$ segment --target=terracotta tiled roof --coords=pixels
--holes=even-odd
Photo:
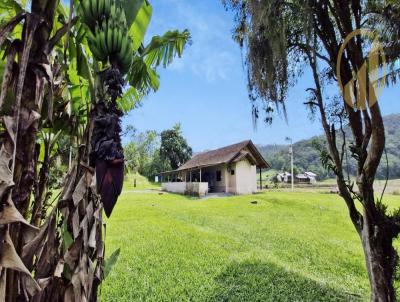
[[[269,165],[262,156],[250,139],[239,143],[220,148],[215,150],[199,153],[195,155],[187,162],[177,169],[178,171],[196,168],[206,166],[211,166],[220,164],[233,162],[246,156],[250,156],[257,166],[261,168],[265,168],[269,167]]]

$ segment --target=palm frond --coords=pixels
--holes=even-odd
[[[132,63],[130,71],[128,75],[129,84],[137,89],[141,94],[146,95],[149,91],[151,89],[154,91],[158,90],[159,86],[159,76],[156,71],[156,70],[149,66],[141,56],[135,56]]]
[[[132,86],[127,89],[119,100],[118,103],[119,108],[125,113],[126,113],[136,108],[141,105],[141,101],[143,98],[143,94],[134,87],[133,88]]]
[[[176,30],[167,32],[162,36],[156,36],[152,38],[151,42],[138,53],[134,56],[132,64],[128,73],[128,78],[129,84],[135,88],[142,96],[148,94],[150,90],[156,91],[159,87],[159,76],[156,69],[161,65],[165,68],[170,64],[176,56],[181,57],[185,46],[189,42],[190,44],[190,34],[188,30],[180,31]]]
[[[187,43],[191,41],[191,37],[189,31],[185,30],[181,32],[177,30],[167,32],[162,36],[154,36],[151,41],[144,49],[142,56],[145,57],[145,62],[147,66],[157,67],[162,64],[164,68],[165,67],[172,63],[175,56],[181,57],[184,48]]]

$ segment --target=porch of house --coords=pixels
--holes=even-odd
[[[226,192],[225,184],[221,183],[222,177],[222,167],[214,166],[210,166],[208,167],[203,167],[192,169],[163,172],[161,175],[162,190],[175,193],[198,196],[202,197],[209,193]]]

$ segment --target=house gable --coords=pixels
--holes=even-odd
[[[262,168],[268,168],[269,165],[259,152],[255,146],[250,139],[242,142],[214,150],[209,151],[200,153],[195,155],[187,162],[178,168],[177,171],[192,169],[216,165],[224,164],[228,164],[239,161],[243,158],[246,157],[249,161],[254,163],[257,167]]]

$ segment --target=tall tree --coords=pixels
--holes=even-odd
[[[393,284],[399,257],[392,243],[400,231],[399,225],[400,211],[388,212],[386,207],[382,202],[383,195],[376,199],[373,187],[376,172],[385,148],[385,131],[379,104],[375,102],[376,92],[371,80],[356,76],[368,71],[371,75],[378,66],[366,63],[367,52],[373,41],[369,35],[352,35],[372,17],[368,7],[372,2],[380,4],[374,6],[383,17],[384,1],[297,0],[295,1],[257,0],[242,1],[232,0],[223,2],[236,12],[236,25],[234,37],[246,51],[246,63],[248,74],[250,95],[253,102],[253,114],[255,118],[259,117],[258,100],[262,102],[267,114],[266,121],[271,122],[274,109],[282,109],[285,113],[285,101],[288,90],[304,71],[306,65],[311,71],[315,86],[309,89],[310,96],[306,103],[313,112],[318,112],[327,140],[327,149],[320,148],[324,166],[334,171],[340,193],[347,206],[350,218],[361,240],[371,287],[371,301],[396,301],[396,296]],[[343,123],[348,123],[352,132],[351,155],[357,162],[357,179],[355,184],[347,178],[344,166],[346,154],[346,138],[343,129]],[[339,81],[339,86],[353,88],[344,91],[343,95],[330,98],[324,90],[325,86]],[[338,57],[342,49],[343,55],[336,75]],[[340,145],[335,137],[341,134],[344,138]],[[348,98],[358,101],[354,107]]]
[[[126,163],[129,168],[129,172],[137,172],[145,176],[145,170],[152,160],[153,160],[154,154],[158,152],[159,148],[159,137],[156,131],[152,130],[147,131],[139,133],[135,131],[131,137],[130,142],[123,148],[126,152]]]
[[[163,131],[161,134],[161,140],[160,155],[161,159],[168,162],[172,169],[177,169],[181,165],[191,158],[192,154],[192,148],[188,144],[186,140],[182,135],[181,126],[180,124],[176,124],[172,129]]]
[[[138,173],[146,177],[150,180],[153,181],[161,172],[171,170],[168,160],[162,159],[160,155],[160,134],[153,130],[149,130],[144,132],[137,132],[136,129],[132,129],[132,127],[128,127],[126,132],[131,133],[130,142],[124,146],[125,156],[125,161],[128,172]]]

